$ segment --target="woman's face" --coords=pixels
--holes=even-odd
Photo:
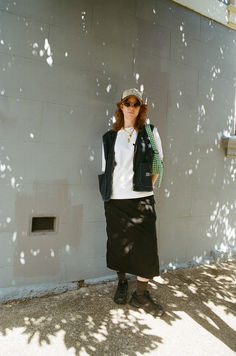
[[[134,119],[138,116],[140,109],[140,105],[134,106],[135,103],[140,104],[139,100],[134,96],[129,96],[129,97],[125,99],[123,104],[120,105],[121,110],[123,111],[124,117],[125,118],[130,119]],[[125,103],[130,104],[132,105],[126,106]]]

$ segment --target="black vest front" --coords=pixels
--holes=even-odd
[[[134,149],[133,168],[134,172],[133,181],[133,191],[144,191],[149,192],[153,190],[152,179],[152,168],[153,150],[144,126],[142,131],[138,133],[136,141],[134,145]],[[115,155],[114,148],[117,135],[117,131],[110,130],[103,135],[103,139],[104,153],[106,162],[106,166],[105,173],[98,175],[100,192],[104,201],[109,201],[112,194],[113,173],[115,165]],[[154,126],[150,124],[152,131],[153,131]]]

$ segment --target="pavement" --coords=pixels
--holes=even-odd
[[[142,310],[135,309],[128,304],[123,306],[117,305],[112,301],[117,282],[113,281],[94,285],[84,285],[77,290],[69,291],[59,295],[54,295],[26,300],[9,302],[0,306],[0,356],[7,356],[39,356],[96,355],[121,356],[130,355],[193,356],[235,356],[236,346],[236,260],[222,262],[169,271],[151,281],[148,288],[153,298],[165,308],[165,314],[160,318],[151,316]],[[129,293],[131,294],[136,285],[135,277],[130,277],[129,282]]]

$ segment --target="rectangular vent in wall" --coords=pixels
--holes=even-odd
[[[38,233],[55,232],[56,230],[56,217],[54,216],[39,216],[37,217],[32,217],[31,229],[31,233]]]

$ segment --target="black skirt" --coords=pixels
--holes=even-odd
[[[146,278],[152,278],[159,275],[159,261],[157,245],[156,228],[156,217],[154,196],[130,199],[112,199],[104,203],[106,220],[107,242],[107,251],[106,255],[107,263],[107,267],[115,271],[125,272]]]

